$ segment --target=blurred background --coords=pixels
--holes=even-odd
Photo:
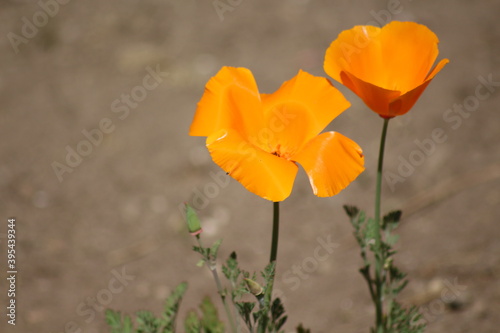
[[[236,180],[228,181],[207,154],[203,138],[188,137],[188,129],[206,82],[224,65],[251,68],[261,91],[271,93],[301,69],[323,77],[323,53],[341,31],[362,24],[383,25],[392,20],[415,21],[426,25],[440,37],[440,58],[450,58],[450,63],[438,74],[410,113],[390,121],[385,162],[386,175],[398,176],[383,182],[383,210],[404,209],[396,261],[412,280],[400,300],[405,304],[421,305],[429,332],[498,332],[500,305],[500,50],[499,1],[414,1],[202,0],[86,0],[0,0],[0,221],[1,272],[0,297],[4,310],[7,303],[6,264],[7,219],[15,216],[17,229],[17,326],[8,325],[5,313],[0,321],[0,332],[107,332],[103,311],[107,307],[130,313],[145,309],[160,313],[166,296],[179,283],[186,280],[190,285],[180,313],[181,319],[207,295],[220,305],[208,270],[194,266],[200,257],[191,251],[193,240],[187,235],[179,208],[184,200],[193,203],[203,220],[205,244],[223,238],[219,259],[223,260],[235,249],[245,269],[260,270],[269,260],[272,204],[246,191]],[[313,332],[367,332],[375,316],[365,283],[358,271],[362,261],[342,204],[356,204],[372,214],[376,161],[382,120],[345,88],[333,82],[353,104],[328,127],[358,142],[366,155],[366,171],[340,195],[322,200],[313,195],[304,172],[300,171],[291,196],[283,203],[276,288],[281,291],[289,319],[285,330],[290,333],[301,322]],[[328,258],[315,258],[316,249],[327,242]],[[432,137],[435,130],[441,133],[439,143]]]

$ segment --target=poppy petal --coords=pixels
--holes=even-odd
[[[320,197],[326,197],[335,195],[350,184],[364,169],[364,157],[361,148],[352,140],[336,132],[326,132],[316,137],[308,143],[300,153],[293,157],[305,170],[309,178],[314,194]]]
[[[262,106],[257,86],[251,71],[245,68],[223,67],[215,76],[210,79],[206,86],[205,91],[198,105],[195,116],[191,125],[189,134],[195,136],[208,136],[218,130],[226,128],[233,128],[237,130],[245,136],[247,136],[263,126]]]
[[[400,96],[400,92],[396,91],[388,90],[364,81],[360,79],[348,72],[341,72],[341,83],[351,90],[363,100],[368,107],[377,113],[382,116],[389,116],[389,103]]]
[[[400,91],[403,94],[415,88],[425,80],[431,69],[438,55],[438,45],[439,41],[435,33],[425,26],[414,22],[403,22],[393,21],[382,28],[380,35],[381,50],[384,63],[385,81],[375,81],[376,84],[387,89]]]
[[[282,85],[275,93],[267,95],[261,94],[267,128],[272,134],[269,141],[271,147],[279,145],[290,154],[294,154],[306,143],[318,134],[335,118],[351,105],[345,98],[326,78],[314,76],[306,72],[300,70],[296,76]]]
[[[213,134],[207,138],[207,147],[211,155],[214,162],[251,192],[265,199],[276,202],[284,200],[290,195],[298,168],[295,163],[268,153],[251,144],[240,135],[237,131],[229,129],[230,130],[221,130]]]
[[[436,74],[440,72],[445,65],[449,63],[449,59],[442,59],[427,76],[426,78],[427,82],[428,80],[432,80]]]
[[[326,53],[324,65],[325,72],[337,81],[341,82],[341,71],[347,71],[361,80],[388,90],[406,92],[413,89],[424,81],[437,57],[438,53],[438,38],[432,31],[425,26],[414,22],[402,22],[394,21],[381,28],[370,26],[356,26],[351,29],[341,32],[336,40],[332,42]]]
[[[371,82],[375,78],[379,78],[383,75],[382,60],[380,53],[380,43],[373,42],[380,33],[380,28],[373,26],[356,26],[351,29],[343,31],[338,35],[337,39],[332,42],[325,54],[324,69],[327,74],[337,81],[341,83],[341,72],[346,71],[354,74],[358,77],[365,81]]]
[[[415,88],[402,95],[394,100],[390,103],[389,108],[388,116],[392,117],[405,114],[411,109],[421,95],[437,73],[450,61],[447,59],[442,59],[438,64],[432,71],[424,82]]]

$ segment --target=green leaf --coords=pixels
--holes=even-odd
[[[138,326],[137,329],[137,333],[156,333],[160,327],[161,325],[161,320],[155,317],[154,314],[149,311],[140,311],[136,313],[137,319],[136,317],[136,321]]]
[[[264,270],[261,274],[264,279],[265,283],[263,294],[264,294],[264,299],[259,301],[263,301],[263,305],[265,313],[268,311],[271,301],[274,278],[275,272],[275,266],[276,262],[271,262],[266,266]]]
[[[121,326],[121,316],[120,312],[109,309],[108,308],[105,312],[105,318],[108,325],[112,328],[120,328]]]
[[[175,323],[181,301],[184,294],[187,289],[187,283],[183,282],[177,286],[171,294],[167,299],[165,303],[164,311],[163,315],[164,323],[164,332],[175,332]]]
[[[201,323],[195,311],[189,311],[185,320],[185,325],[184,325],[186,333],[201,333]]]
[[[288,316],[285,316],[281,318],[274,323],[275,329],[277,331],[281,329],[281,328],[286,322],[288,318]]]
[[[284,307],[280,299],[276,298],[273,302],[271,308],[271,317],[273,325],[276,331],[277,331],[283,326],[287,319],[287,316],[284,316],[285,312]]]
[[[410,282],[407,280],[403,280],[401,284],[393,289],[393,291],[394,295],[398,295],[407,285]]]
[[[205,258],[207,258],[209,253],[208,254],[208,249],[201,247],[197,246],[193,246],[193,251],[198,253],[202,255]]]
[[[356,206],[348,205],[344,205],[343,207],[347,215],[352,219],[353,219],[358,215],[359,211],[359,210]]]
[[[226,261],[226,265],[222,265],[222,271],[226,278],[230,281],[234,283],[236,283],[237,280],[239,275],[240,275],[241,271],[238,266],[237,257],[236,253],[233,251],[230,255],[228,259]]]
[[[389,272],[390,280],[393,281],[397,281],[401,280],[405,278],[407,274],[401,271],[400,269],[393,265],[390,265]]]
[[[376,224],[376,220],[372,218],[369,218],[366,227],[364,235],[365,243],[370,244],[373,251],[373,252],[377,252],[375,248],[375,238],[377,237],[377,233],[378,229]]]
[[[359,215],[358,215],[357,219],[351,219],[351,223],[353,226],[355,230],[354,234],[358,242],[361,246],[361,247],[365,247],[366,245],[364,241],[364,229],[366,228],[365,223],[366,225],[366,215],[364,211],[360,211]]]
[[[220,239],[215,242],[214,243],[210,249],[211,259],[215,260],[217,258],[218,250],[222,242],[222,239]]]
[[[216,308],[208,297],[205,297],[200,306],[203,316],[201,323],[202,326],[206,332],[215,333],[224,333],[224,324],[219,320]]]
[[[412,307],[409,309],[404,309],[398,302],[393,302],[393,305],[389,314],[389,319],[390,327],[388,332],[393,333],[423,333],[425,329],[425,323],[420,323],[421,316],[418,312],[417,307]]]
[[[245,322],[248,328],[252,331],[252,327],[253,327],[251,319],[251,314],[255,306],[255,303],[251,302],[237,302],[235,304],[238,310],[238,311]]]
[[[391,235],[393,234],[386,236],[386,240],[385,240],[388,245],[391,246],[395,245],[399,239],[399,236],[397,235]]]
[[[105,313],[106,319],[107,324],[111,327],[111,333],[131,333],[133,329],[132,321],[129,315],[125,315],[122,319],[122,316],[120,312],[108,309]]]
[[[394,230],[397,226],[398,225],[402,215],[402,211],[400,210],[395,210],[397,211],[392,211],[383,217],[382,229],[384,230],[388,229],[390,230]]]
[[[360,213],[358,217],[357,223],[360,225],[363,225],[365,223],[366,217],[366,213],[364,211],[360,211]]]
[[[280,299],[278,298],[276,298],[273,302],[271,308],[271,313],[273,321],[278,319],[280,317],[285,313],[283,305]]]
[[[312,332],[308,329],[305,329],[301,323],[297,328],[297,333],[309,333]]]
[[[275,262],[272,262],[267,265],[262,273],[262,276],[267,284],[274,279],[275,271]]]

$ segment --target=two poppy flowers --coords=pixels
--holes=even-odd
[[[252,73],[246,68],[223,67],[207,84],[195,114],[189,134],[195,136],[207,136],[206,144],[214,162],[251,192],[271,201],[280,202],[290,195],[298,168],[297,163],[301,164],[309,178],[314,194],[320,197],[333,196],[349,185],[364,169],[364,159],[361,148],[352,140],[336,132],[321,133],[332,120],[348,108],[350,104],[338,90],[325,78],[317,77],[302,71],[271,94],[260,94]],[[449,60],[443,59],[431,70],[438,54],[438,40],[435,34],[426,27],[417,23],[394,21],[381,28],[370,26],[358,26],[342,32],[326,51],[324,66],[325,72],[335,80],[346,86],[360,97],[368,107],[385,119],[408,112],[433,78]]]

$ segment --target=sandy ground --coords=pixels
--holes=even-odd
[[[195,266],[198,256],[190,251],[192,240],[186,235],[178,207],[184,200],[196,204],[204,221],[206,243],[222,237],[221,259],[236,249],[245,268],[252,270],[261,269],[269,258],[271,204],[243,189],[236,181],[226,182],[206,152],[203,139],[186,135],[205,82],[224,64],[251,68],[262,92],[272,92],[301,69],[323,77],[323,53],[338,33],[355,25],[400,20],[417,21],[430,27],[440,38],[440,58],[450,58],[450,64],[437,76],[411,112],[390,122],[385,170],[397,174],[421,142],[432,139],[434,130],[441,129],[445,138],[417,165],[403,172],[405,180],[392,186],[384,182],[384,210],[405,209],[397,260],[412,280],[401,299],[407,304],[422,304],[429,332],[500,332],[500,123],[498,113],[500,98],[500,1],[307,1],[221,0],[231,8],[218,14],[211,0],[156,0],[62,1],[57,8],[54,1],[0,0],[0,158],[1,308],[7,307],[6,238],[8,217],[16,217],[17,241],[16,326],[8,325],[5,313],[0,320],[0,332],[106,332],[102,308],[109,307],[131,313],[145,308],[160,313],[165,298],[175,285],[185,280],[191,284],[181,311],[181,317],[207,294],[217,298],[208,272]],[[367,170],[344,192],[327,200],[314,197],[303,172],[299,173],[292,196],[283,203],[277,288],[281,290],[290,319],[285,330],[290,333],[301,321],[314,332],[367,332],[374,316],[366,287],[357,271],[361,261],[342,204],[353,203],[372,211],[376,155],[382,121],[346,88],[336,85],[354,105],[328,127],[356,140],[364,148]],[[333,244],[331,254],[323,262],[314,258],[315,249],[329,239]],[[139,101],[126,103],[123,96],[143,91]],[[78,148],[87,155],[79,158],[67,154]],[[296,275],[293,267],[302,268],[308,274]],[[53,165],[65,166],[57,177]],[[96,132],[94,144],[85,137]]]

